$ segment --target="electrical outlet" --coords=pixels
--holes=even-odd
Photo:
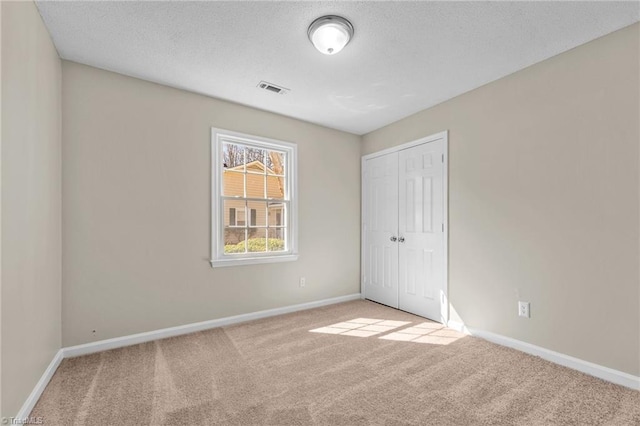
[[[304,277],[300,277],[299,284],[300,287],[305,287],[306,285],[306,278]]]
[[[521,317],[530,318],[530,303],[528,302],[519,301],[518,304],[518,315]]]

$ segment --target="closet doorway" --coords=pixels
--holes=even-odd
[[[447,156],[448,136],[446,131],[401,146],[364,156],[362,162],[362,289],[364,298],[443,323],[448,321],[447,272],[447,204]]]

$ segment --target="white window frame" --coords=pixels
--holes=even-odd
[[[211,140],[211,186],[212,190],[211,203],[211,267],[219,267],[292,261],[298,260],[298,212],[297,147],[296,143],[286,142],[212,127]],[[287,225],[286,251],[278,252],[231,254],[224,254],[224,215],[222,198],[223,192],[223,146],[225,142],[238,144],[263,149],[285,152],[287,156],[285,163],[285,176],[287,180],[285,199],[288,199],[288,208],[283,219]]]

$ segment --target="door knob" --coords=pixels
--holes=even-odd
[[[399,239],[396,238],[398,237],[392,236],[390,237],[390,241],[395,242]]]
[[[405,241],[405,238],[403,237],[399,237],[398,240],[401,244],[402,243]]]

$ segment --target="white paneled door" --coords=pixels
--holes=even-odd
[[[444,247],[443,164],[444,160],[443,139],[399,151],[399,219],[398,224],[399,246],[399,308],[440,322],[446,322],[441,316],[441,304],[444,300]]]
[[[398,307],[398,253],[397,238],[398,216],[398,153],[387,154],[367,161],[367,184],[365,188],[364,199],[366,216],[364,258],[367,298],[392,307]]]
[[[413,143],[408,147],[392,152],[367,157],[363,163],[363,254],[363,279],[365,298],[444,323],[447,319],[446,250],[446,171],[445,163],[446,133],[430,138],[426,143]]]

